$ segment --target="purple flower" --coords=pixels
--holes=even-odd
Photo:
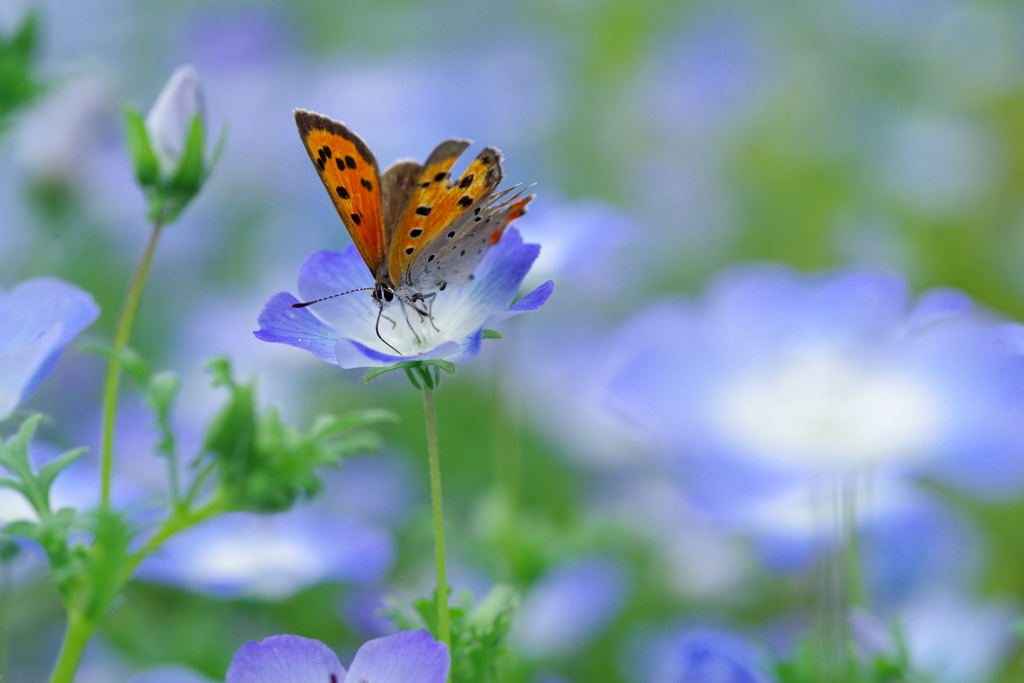
[[[357,652],[347,673],[332,650],[319,641],[292,635],[272,636],[261,642],[251,641],[244,644],[236,653],[228,669],[225,683],[363,683],[444,683],[447,678],[450,660],[446,645],[435,640],[426,630],[401,632],[366,642]]]
[[[0,289],[0,420],[9,416],[23,400],[29,396],[52,370],[61,353],[71,340],[98,316],[99,308],[88,293],[69,283],[53,278],[38,278],[21,283],[6,294]]]
[[[433,321],[420,321],[412,313],[409,320],[422,341],[418,341],[394,304],[384,314],[393,317],[393,323],[383,319],[380,324],[381,335],[403,355],[397,355],[376,336],[378,309],[368,292],[357,292],[300,309],[291,308],[297,301],[290,293],[278,293],[266,304],[259,318],[260,329],[254,333],[260,340],[289,344],[309,351],[324,361],[347,368],[388,366],[402,361],[440,359],[464,363],[475,358],[480,349],[484,328],[521,313],[537,310],[551,294],[554,284],[549,280],[510,307],[520,285],[540,252],[540,245],[523,243],[518,231],[511,227],[479,264],[471,282],[457,289],[439,292],[432,306]],[[306,302],[353,289],[373,286],[373,277],[352,245],[340,252],[321,251],[314,254],[302,265],[299,276],[299,294]]]

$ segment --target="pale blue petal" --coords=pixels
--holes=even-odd
[[[450,661],[447,647],[436,639],[426,630],[413,631],[403,631],[396,634],[368,641],[358,651],[350,667],[346,683],[446,683]]]
[[[320,641],[292,635],[279,635],[270,637],[260,642],[248,641],[235,653],[226,675],[225,683],[340,683],[345,680],[345,671],[334,652]]]

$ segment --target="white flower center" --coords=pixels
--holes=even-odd
[[[776,464],[811,465],[823,468],[853,468],[873,465],[885,460],[919,458],[934,440],[943,421],[939,397],[934,389],[921,379],[888,367],[874,367],[857,361],[833,348],[804,348],[774,367],[737,377],[723,388],[710,408],[716,426],[751,457]]]

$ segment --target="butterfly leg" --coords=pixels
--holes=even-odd
[[[407,312],[405,302],[401,299],[399,299],[400,306],[404,317],[406,322],[410,329],[413,333],[417,343],[422,345],[422,341],[412,324]],[[414,305],[410,304],[416,312],[420,312]]]
[[[431,324],[435,331],[440,332],[434,323],[432,312],[432,308],[435,300],[436,300],[437,292],[432,292],[424,296],[425,303],[427,301],[427,308],[428,318]]]
[[[397,322],[393,319],[387,316],[380,316],[385,320],[392,323],[392,327],[393,329],[397,326]]]

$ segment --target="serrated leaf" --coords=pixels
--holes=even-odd
[[[482,339],[503,339],[504,337],[501,333],[495,330],[491,329],[483,329]]]
[[[52,484],[57,475],[64,469],[80,457],[88,449],[81,447],[67,452],[42,466],[36,476],[36,480],[43,492],[48,497],[49,491]]]

